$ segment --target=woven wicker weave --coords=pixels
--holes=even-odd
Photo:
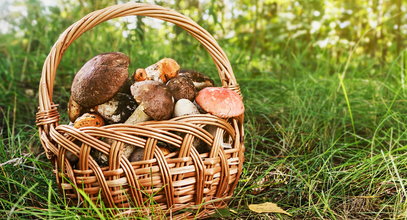
[[[144,214],[153,207],[160,207],[165,216],[175,218],[203,217],[214,213],[215,209],[226,206],[228,200],[232,195],[240,176],[244,159],[243,132],[243,115],[226,120],[207,114],[184,116],[165,121],[151,121],[133,125],[116,124],[100,127],[89,127],[77,129],[67,125],[60,125],[57,105],[52,102],[53,86],[57,68],[64,53],[71,43],[93,27],[110,19],[131,15],[148,16],[173,23],[183,28],[202,44],[211,56],[217,68],[223,87],[229,88],[241,94],[228,58],[212,36],[192,20],[172,10],[149,4],[128,3],[109,7],[90,13],[63,32],[52,48],[44,63],[39,90],[39,110],[37,120],[41,142],[47,156],[55,165],[57,183],[69,200],[80,204],[84,199],[77,189],[82,189],[95,203],[101,197],[106,207],[117,207],[118,213],[131,213],[141,209]],[[121,154],[124,144],[145,148],[143,161],[131,162]],[[109,166],[101,167],[90,154],[92,148],[109,156]],[[199,154],[193,143],[199,139],[211,147],[210,152]],[[180,149],[165,156],[158,146],[162,142]],[[79,157],[79,164],[70,164],[65,155],[68,151]],[[232,149],[225,149],[220,145],[225,138],[232,142]],[[216,126],[216,132],[214,136],[204,129],[207,125]],[[103,140],[107,138],[112,140],[109,145]]]

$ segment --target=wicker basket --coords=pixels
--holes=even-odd
[[[167,217],[178,218],[204,217],[214,213],[216,209],[226,206],[238,182],[244,158],[243,133],[243,115],[225,120],[212,115],[206,114],[179,117],[164,121],[151,121],[133,125],[117,124],[100,127],[89,127],[77,129],[67,125],[60,125],[57,105],[52,102],[54,80],[57,68],[64,53],[71,43],[93,27],[110,19],[132,15],[148,16],[173,23],[183,28],[204,46],[211,56],[217,68],[223,87],[229,88],[241,94],[228,58],[212,36],[195,22],[179,13],[156,5],[128,3],[109,7],[90,13],[64,31],[52,48],[44,63],[39,89],[39,111],[36,116],[41,142],[47,156],[55,165],[57,182],[66,198],[80,206],[84,200],[84,193],[98,205],[101,197],[105,207],[115,207],[118,214],[138,212],[139,209],[145,215],[153,207],[159,207]],[[131,162],[121,154],[125,143],[146,149],[142,161]],[[89,155],[93,148],[109,156],[109,166],[102,167]],[[197,138],[211,146],[210,152],[199,154],[193,143]],[[164,143],[180,149],[165,156],[157,145]],[[65,156],[68,151],[79,157],[79,163],[72,165]],[[225,149],[220,145],[224,137],[232,141],[232,149]],[[203,128],[207,125],[216,126],[216,133],[214,137]],[[104,142],[103,138],[113,139],[110,145]]]

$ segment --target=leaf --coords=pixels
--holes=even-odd
[[[292,215],[281,208],[277,206],[277,204],[269,202],[265,202],[267,203],[257,204],[251,204],[248,206],[250,210],[251,210],[257,213],[280,213],[285,214],[289,216],[293,216]]]

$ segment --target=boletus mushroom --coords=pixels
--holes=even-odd
[[[72,98],[80,105],[84,107],[92,107],[106,102],[115,96],[125,83],[128,78],[128,73],[129,59],[125,54],[117,52],[110,53],[106,53],[100,54],[94,57],[86,63],[82,67],[75,76],[71,88]]]
[[[176,101],[182,99],[187,99],[191,101],[193,101],[195,97],[196,93],[196,90],[194,85],[191,79],[188,78],[183,76],[179,76],[169,80],[166,84],[166,85],[171,92],[173,96]]]
[[[197,91],[207,87],[213,87],[214,85],[214,81],[209,77],[199,72],[192,70],[186,70],[183,69],[179,71],[179,76],[183,76],[188,78],[191,79]]]
[[[178,63],[174,60],[170,58],[164,58],[157,62],[158,63],[153,64],[148,67],[144,69],[137,69],[133,76],[133,77],[135,81],[152,80],[164,83],[166,83],[168,80],[177,76],[180,69],[180,67]]]
[[[148,116],[155,120],[167,120],[172,116],[174,108],[174,101],[172,96],[169,90],[161,83],[148,80],[150,81],[135,82],[131,87],[131,91],[134,98],[139,105],[138,107],[125,123],[128,124],[132,124],[142,122],[141,120],[135,120],[135,118],[142,117]],[[144,112],[146,114],[144,115],[140,113]]]

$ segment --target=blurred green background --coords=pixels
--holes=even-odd
[[[388,1],[376,0],[346,0],[342,1],[316,0],[305,1],[249,0],[192,0],[188,1],[175,0],[171,1],[144,1],[172,8],[190,17],[214,35],[218,42],[226,51],[239,78],[257,78],[262,77],[272,79],[294,77],[302,77],[304,70],[316,73],[318,69],[324,69],[322,77],[344,72],[364,79],[381,77],[396,82],[395,86],[405,87],[404,72],[404,48],[407,31],[406,2],[401,0]],[[4,83],[1,88],[2,95],[0,103],[4,111],[13,101],[25,98],[24,87],[36,90],[43,62],[49,50],[59,35],[71,24],[91,11],[123,1],[27,0],[3,0],[0,15],[1,78]],[[150,63],[163,56],[170,56],[180,59],[193,59],[202,63],[209,59],[195,39],[171,24],[148,18],[130,17],[124,19],[116,19],[98,27],[75,42],[63,59],[57,77],[57,81],[68,82],[80,65],[97,53],[117,50],[130,53],[135,69],[143,62]],[[22,122],[32,118],[28,112],[34,113],[35,109],[24,105],[17,109],[19,115],[27,115],[27,119],[21,116]],[[386,67],[397,68],[399,74],[389,74]],[[203,66],[213,73],[214,69],[210,61]],[[59,86],[69,87],[69,82]],[[189,62],[194,65],[199,62]]]
[[[137,1],[157,4],[174,9],[190,17],[212,34],[229,57],[245,98],[246,114],[246,161],[243,175],[229,209],[219,214],[232,218],[285,218],[284,215],[251,213],[246,204],[274,201],[298,218],[355,219],[385,218],[396,219],[407,218],[407,139],[406,70],[407,0],[308,0],[171,0],[167,1]],[[124,1],[46,0],[2,0],[0,11],[0,169],[0,210],[12,218],[34,215],[31,206],[45,209],[36,217],[52,216],[56,218],[63,216],[75,217],[79,211],[75,209],[64,210],[61,200],[52,198],[53,207],[49,205],[50,198],[41,197],[49,192],[50,187],[57,189],[48,163],[39,144],[34,121],[38,103],[38,86],[43,63],[51,47],[66,28],[90,12]],[[66,51],[58,70],[53,101],[59,105],[63,123],[67,123],[66,109],[71,81],[75,73],[90,58],[100,53],[112,51],[124,52],[131,57],[130,72],[140,67],[146,67],[164,57],[175,58],[182,67],[198,70],[216,78],[216,69],[203,47],[183,30],[171,24],[144,17],[128,17],[109,21],[84,34]],[[34,188],[30,188],[32,182],[40,183]]]

